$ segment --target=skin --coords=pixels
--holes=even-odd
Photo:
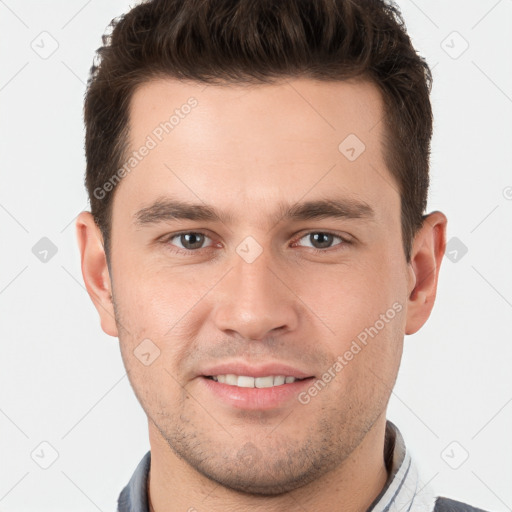
[[[406,262],[402,245],[398,185],[385,166],[382,145],[382,99],[376,86],[366,82],[324,83],[303,78],[256,86],[207,86],[162,78],[139,87],[131,101],[131,149],[139,148],[156,126],[193,96],[199,103],[116,187],[113,205],[111,269],[107,266],[102,237],[89,212],[82,212],[76,221],[84,281],[106,333],[119,338],[121,353],[132,386],[147,416],[152,457],[149,491],[155,512],[186,510],[230,511],[327,510],[341,502],[345,511],[365,511],[382,489],[387,477],[383,456],[386,408],[399,368],[405,334],[417,332],[429,317],[435,300],[439,270],[445,248],[446,218],[441,212],[431,212],[414,240],[411,262]],[[318,378],[346,352],[357,335],[373,324],[397,302],[402,310],[305,406],[295,399],[276,409],[248,411],[222,404],[205,387],[199,376],[205,364],[233,361],[286,363]],[[277,204],[336,197],[363,201],[374,210],[373,218],[330,218],[301,221],[276,220]],[[170,197],[207,204],[232,216],[230,222],[174,220],[138,226],[133,215],[161,197]],[[363,141],[367,149],[352,163],[337,148],[350,132]],[[146,367],[133,353],[143,339],[151,339],[161,354]],[[249,264],[235,250],[248,235],[257,241],[263,252]],[[207,234],[196,250],[175,234],[184,231]],[[337,236],[322,245],[310,235],[321,231]]]

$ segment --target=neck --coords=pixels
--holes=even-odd
[[[278,496],[265,496],[246,494],[223,487],[207,478],[176,456],[151,422],[149,426],[151,451],[151,465],[148,492],[151,512],[170,512],[185,511],[195,512],[206,509],[212,512],[230,512],[234,511],[255,512],[276,512],[284,509],[292,511],[333,509],[333,504],[342,504],[343,512],[365,512],[384,487],[388,476],[384,460],[385,416],[382,416],[374,425],[351,455],[332,471],[315,481],[294,490]]]

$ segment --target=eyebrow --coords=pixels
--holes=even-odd
[[[351,198],[333,198],[329,199],[321,199],[292,204],[281,202],[270,220],[271,224],[283,221],[300,221],[331,218],[340,219],[352,219],[375,220],[375,212],[370,205],[363,201],[359,201]],[[194,203],[166,197],[158,199],[152,204],[137,211],[134,215],[135,224],[142,227],[148,225],[175,220],[183,220],[217,222],[225,224],[233,224],[235,219],[232,214],[220,211],[206,204]]]

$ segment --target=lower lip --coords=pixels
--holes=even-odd
[[[224,384],[205,377],[200,377],[200,381],[206,386],[207,390],[213,394],[223,402],[232,407],[250,410],[268,410],[280,407],[290,400],[295,399],[298,401],[298,394],[310,385],[313,377],[287,384],[266,388],[246,388]]]

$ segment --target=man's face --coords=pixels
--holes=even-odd
[[[234,489],[267,494],[293,489],[323,475],[346,461],[377,422],[381,424],[400,362],[411,281],[403,251],[398,186],[385,166],[383,154],[383,108],[379,91],[369,83],[323,83],[304,79],[259,86],[208,86],[161,79],[139,87],[131,102],[130,151],[155,144],[122,180],[113,197],[111,279],[121,351],[132,386],[149,419],[150,435],[207,477]],[[168,201],[179,201],[213,208],[220,218],[185,218],[172,214]],[[304,202],[333,201],[345,204],[345,215],[318,215],[319,207],[302,216],[297,213]],[[253,383],[250,378],[221,377],[236,386],[210,378],[225,374],[250,377],[293,376],[307,379],[285,384],[266,378],[255,381],[257,385],[279,384],[270,388],[244,388]],[[156,128],[178,109],[179,121],[167,133]],[[285,215],[294,205],[297,215]]]

